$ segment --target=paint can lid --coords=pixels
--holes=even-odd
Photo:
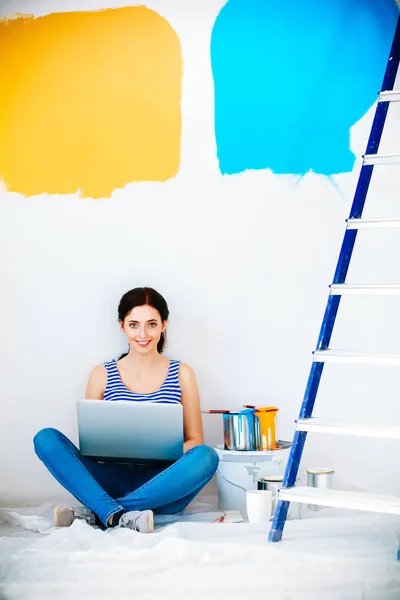
[[[272,476],[267,476],[261,477],[257,480],[259,481],[270,482],[270,483],[279,482],[277,483],[283,482],[284,475],[278,475],[274,476],[270,475]]]
[[[312,474],[330,474],[335,472],[333,469],[324,467],[317,467],[315,468],[307,469],[307,473]]]

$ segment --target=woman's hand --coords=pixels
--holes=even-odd
[[[179,370],[179,380],[182,393],[181,402],[183,406],[184,436],[185,441],[184,446],[184,452],[196,446],[204,444],[204,440],[200,407],[200,401],[197,381],[193,369],[187,364],[181,362]]]

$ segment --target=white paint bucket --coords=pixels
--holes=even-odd
[[[220,510],[236,510],[245,513],[246,509],[246,490],[257,490],[257,479],[271,475],[281,475],[285,470],[290,451],[291,442],[278,441],[278,450],[262,451],[234,451],[226,450],[221,446],[214,446],[220,460],[217,472],[218,502]]]

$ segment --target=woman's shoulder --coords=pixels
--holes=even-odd
[[[188,364],[183,362],[180,360],[164,357],[168,361],[169,361],[170,368],[175,368],[177,372],[178,371],[179,371],[179,375],[184,374],[184,375],[194,370]]]
[[[107,384],[107,380],[108,376],[107,371],[103,363],[93,368],[90,374],[89,379],[86,390],[86,399],[103,399],[104,392]]]
[[[97,365],[91,370],[90,375],[90,379],[95,380],[104,380],[104,378],[107,378],[107,370],[106,366],[108,363],[107,362]]]
[[[176,362],[179,362],[179,379],[183,382],[187,382],[189,383],[196,380],[196,378],[195,373],[193,369],[189,364],[182,362],[178,361]]]
[[[192,367],[187,363],[178,360],[174,360],[170,362],[178,363],[180,368],[180,371],[183,372],[188,372],[193,371]]]

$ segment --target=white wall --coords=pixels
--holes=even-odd
[[[279,408],[280,438],[290,439],[301,402],[325,304],[359,170],[359,160],[353,172],[329,179],[310,174],[300,180],[263,171],[222,178],[218,169],[214,136],[213,84],[209,55],[209,41],[214,20],[224,1],[147,0],[146,5],[164,15],[179,34],[184,56],[182,161],[179,176],[165,184],[130,184],[105,201],[79,200],[75,195],[26,198],[2,191],[0,224],[2,292],[0,296],[1,337],[0,376],[1,409],[0,468],[0,500],[2,504],[59,495],[59,487],[35,456],[31,440],[37,429],[55,425],[76,441],[75,399],[83,396],[89,371],[95,364],[117,356],[126,346],[116,324],[116,309],[121,294],[137,285],[152,285],[168,299],[171,313],[167,355],[191,363],[199,378],[203,408],[237,407],[244,403],[276,404]],[[344,412],[357,418],[400,421],[399,371],[392,367],[326,366],[315,413],[334,416]],[[322,463],[336,469],[336,486],[400,493],[399,443],[368,440],[308,438],[303,467]],[[344,300],[332,346],[399,352],[398,298],[349,300]],[[350,279],[354,281],[400,281],[399,233],[362,233]],[[399,216],[400,168],[382,166],[373,182],[368,209],[370,215]],[[112,7],[111,1],[3,1],[2,15],[12,11],[40,15],[56,11]],[[352,130],[352,149],[360,156],[364,151],[373,115],[372,110]],[[395,152],[400,124],[400,106],[390,119],[382,150]],[[220,417],[203,418],[208,443],[222,440]]]

